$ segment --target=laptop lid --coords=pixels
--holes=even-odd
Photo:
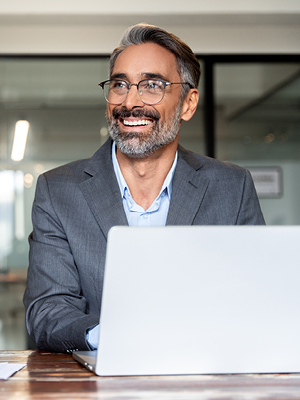
[[[109,231],[103,296],[100,323],[100,335],[95,373],[102,376],[121,375],[206,374],[223,373],[257,373],[300,372],[300,248],[299,244],[300,227],[296,226],[190,226],[141,228],[131,227],[114,227]]]

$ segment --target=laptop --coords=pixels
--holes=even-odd
[[[73,357],[96,374],[102,376],[166,375],[197,374],[260,373],[296,373],[300,371],[300,226],[169,226],[163,227],[115,227],[110,230],[108,240],[102,306],[100,320],[99,350],[92,352],[74,352]]]

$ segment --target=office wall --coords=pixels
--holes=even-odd
[[[217,13],[240,12],[244,13],[249,12],[254,13],[258,12],[273,13],[277,12],[282,13],[300,11],[300,3],[296,0],[252,0],[251,2],[243,0],[213,0],[209,1],[190,0],[186,2],[165,0],[163,3],[161,0],[153,0],[150,4],[146,2],[140,2],[138,3],[134,0],[128,0],[125,2],[122,0],[115,0],[112,2],[104,2],[97,0],[73,1],[75,0],[53,0],[50,2],[42,2],[38,0],[10,0],[9,2],[1,1],[0,8],[3,13],[26,14],[52,13],[73,14],[93,14],[95,13],[127,15],[150,11],[155,11],[159,14],[168,14],[173,13],[184,14],[189,11],[192,13]]]
[[[187,2],[169,0],[165,1],[155,0],[151,2],[137,2],[133,0],[108,2],[93,0],[84,1],[58,0],[49,2],[13,0],[0,2],[0,54],[83,53],[109,53],[116,46],[123,31],[128,26],[142,21],[159,25],[173,32],[189,43],[196,53],[300,53],[300,2],[296,0],[285,1],[277,0],[251,1],[224,1],[220,0],[208,1],[191,0]]]

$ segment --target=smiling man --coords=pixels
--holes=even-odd
[[[100,83],[107,103],[107,116],[110,138],[90,159],[74,162],[43,174],[39,177],[32,213],[33,231],[30,237],[30,263],[28,273],[28,283],[24,297],[27,330],[39,349],[61,352],[96,348],[97,344],[107,238],[108,230],[115,225],[146,226],[182,225],[224,225],[265,224],[249,172],[239,167],[187,151],[178,144],[181,120],[188,121],[195,113],[199,96],[197,88],[200,76],[199,63],[190,48],[177,37],[157,27],[144,24],[138,24],[128,29],[123,36],[119,47],[113,51],[110,62],[110,79]]]
[[[117,57],[112,68],[111,79],[100,84],[104,90],[107,101],[107,115],[111,137],[116,145],[116,156],[123,176],[127,184],[133,200],[145,210],[149,208],[160,192],[165,179],[169,172],[174,161],[178,145],[179,132],[181,121],[190,119],[196,110],[198,99],[198,92],[196,88],[200,74],[200,67],[198,74],[197,82],[188,82],[182,81],[178,71],[176,58],[174,54],[165,48],[155,43],[148,42],[140,44],[127,46]]]

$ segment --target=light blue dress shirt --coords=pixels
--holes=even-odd
[[[135,203],[130,193],[129,189],[120,169],[116,154],[116,148],[115,143],[113,143],[112,150],[112,158],[114,170],[119,186],[122,198],[124,210],[128,221],[129,226],[165,226],[167,218],[170,203],[172,188],[172,182],[177,162],[178,153],[176,152],[174,161],[168,174],[157,197],[147,210]],[[92,347],[96,349],[98,347],[99,331],[99,325],[97,325],[87,333],[87,340]]]
[[[150,207],[145,211],[140,205],[136,204],[131,195],[129,189],[120,169],[116,156],[115,143],[113,143],[112,150],[112,157],[113,165],[119,186],[122,198],[124,210],[126,214],[129,226],[165,226],[167,218],[171,196],[172,188],[172,181],[177,162],[177,152],[172,166],[163,184],[159,194]]]

